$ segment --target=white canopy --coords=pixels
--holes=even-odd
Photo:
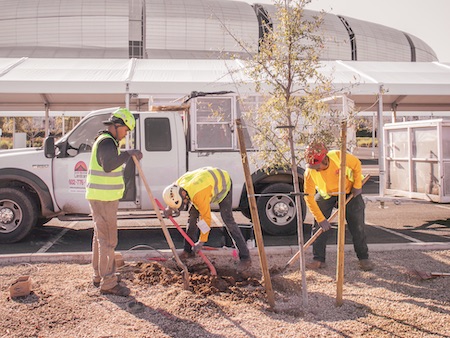
[[[150,95],[184,96],[193,91],[233,91],[240,94],[248,94],[252,92],[252,84],[245,84],[244,63],[239,60],[206,60],[100,59],[0,58],[0,111],[8,112],[19,111],[42,111],[46,108],[52,111],[83,111],[114,106],[124,106],[130,93],[130,108],[135,109],[140,103],[138,98]],[[335,87],[340,88],[354,101],[357,109],[364,110],[369,108],[373,111],[377,110],[377,96],[382,85],[383,101],[383,111],[390,111],[396,103],[396,111],[450,111],[450,65],[436,62],[385,62],[323,61],[321,71],[332,76]]]

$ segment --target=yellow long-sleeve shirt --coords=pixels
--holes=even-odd
[[[311,175],[311,171],[316,169],[307,168],[304,175],[304,189],[306,205],[318,223],[326,219],[314,198],[316,191],[316,185]],[[345,190],[347,194],[351,192],[352,186],[356,189],[362,189],[362,169],[361,162],[358,158],[351,154],[347,153],[346,156],[346,166],[353,171],[354,182],[352,183],[346,176],[346,185]],[[319,172],[326,184],[327,193],[330,195],[336,195],[339,191],[339,174],[340,168],[331,160],[329,160],[329,167],[325,170],[318,171]],[[338,156],[340,156],[340,151],[337,151]]]
[[[200,215],[200,220],[203,220],[211,228],[211,203],[220,203],[227,195],[231,187],[231,179],[228,173],[224,170],[212,167],[205,167],[186,173],[177,180],[177,184],[181,187],[186,190],[193,205],[198,211]],[[202,242],[207,242],[209,235],[209,231],[206,232],[200,231],[200,236],[199,240]]]
[[[213,189],[211,186],[207,186],[207,187],[197,192],[194,196],[190,196],[192,202],[199,212],[200,216],[200,220],[204,220],[210,228],[211,226],[211,202],[213,195]],[[209,232],[206,233],[200,232],[199,240],[202,242],[208,242]]]

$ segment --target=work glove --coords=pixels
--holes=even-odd
[[[171,207],[166,207],[163,212],[163,216],[166,218],[173,217],[178,217],[180,214],[179,210],[170,208]]]
[[[171,217],[173,213],[171,208],[170,207],[166,207],[163,212],[164,217],[167,218]]]
[[[321,227],[324,232],[325,232],[331,229],[331,225],[328,221],[328,220],[324,219],[326,220],[324,220],[320,222],[318,222],[319,226]]]
[[[142,152],[140,150],[136,149],[130,149],[132,150],[127,150],[127,152],[130,156],[134,156],[138,159],[136,160],[141,160],[143,156]]]
[[[362,189],[352,188],[351,192],[353,196],[354,197],[355,197],[361,194],[362,193]]]
[[[199,242],[196,242],[192,248],[194,253],[196,253],[196,254],[200,251],[201,251],[205,243],[203,242],[197,241]]]

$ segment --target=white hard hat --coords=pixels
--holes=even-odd
[[[181,189],[178,185],[174,184],[172,184],[164,189],[163,194],[163,198],[165,202],[170,208],[174,209],[178,209],[182,206],[183,202],[183,199],[180,193],[180,189]]]

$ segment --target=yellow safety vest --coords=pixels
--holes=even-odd
[[[98,144],[103,140],[107,138],[113,139],[117,147],[118,146],[117,141],[110,135],[105,133],[98,137],[93,146],[87,178],[86,195],[86,199],[90,200],[111,201],[120,200],[123,196],[125,186],[123,176],[123,168],[122,165],[108,173],[103,170],[97,160],[97,156]],[[120,150],[117,148],[118,154],[120,154]]]
[[[324,199],[328,199],[331,197],[327,192],[326,182],[323,179],[319,171],[312,169],[311,171],[310,169],[310,174],[313,180],[316,185],[316,188],[319,193]],[[337,153],[337,150],[332,150],[327,153],[327,155],[331,161],[332,161],[336,164],[339,169],[341,164],[340,161],[340,157]],[[347,166],[346,167],[346,175],[347,179],[351,182],[354,182],[353,171],[352,169]]]
[[[178,179],[176,183],[181,187],[187,191],[191,199],[200,191],[209,186],[213,187],[213,194],[211,202],[214,203],[220,203],[227,195],[231,187],[231,180],[227,171],[211,167],[205,167],[186,173]]]

